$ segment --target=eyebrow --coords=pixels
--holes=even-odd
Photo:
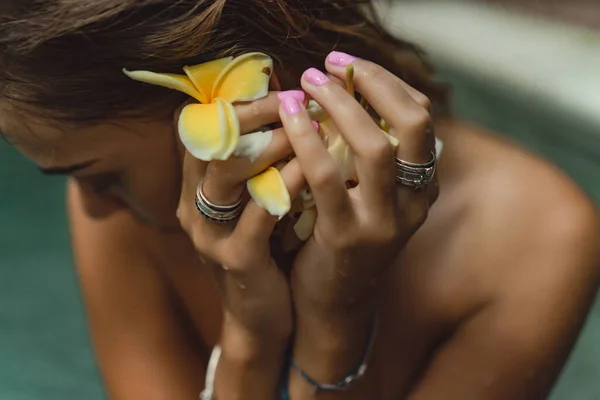
[[[69,175],[73,173],[87,168],[100,161],[96,159],[97,160],[92,160],[68,166],[52,167],[47,168],[39,167],[41,172],[46,175]]]

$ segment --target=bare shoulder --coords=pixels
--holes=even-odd
[[[471,238],[476,238],[480,245],[481,256],[494,265],[503,264],[508,276],[514,276],[515,268],[519,268],[519,274],[525,274],[528,269],[533,269],[539,278],[545,273],[559,274],[560,267],[575,279],[578,273],[583,274],[597,283],[600,270],[597,266],[600,231],[600,220],[596,206],[572,180],[552,164],[484,129],[467,124],[454,122],[442,125],[445,148],[443,159],[441,180],[442,190],[441,202],[446,201],[457,207],[463,207],[467,216],[464,220],[469,227],[462,232]]]
[[[411,304],[418,304],[420,312],[442,322],[438,330],[452,333],[436,345],[438,349],[429,366],[410,398],[417,399],[441,398],[545,399],[577,337],[597,290],[600,279],[600,224],[595,206],[571,180],[552,165],[487,131],[461,123],[441,123],[438,132],[445,145],[440,164],[440,197],[431,210],[428,220],[412,241],[406,252],[410,267],[403,270],[404,292],[419,295]]]
[[[477,282],[485,301],[500,301],[528,320],[546,323],[546,332],[552,333],[551,324],[556,323],[555,332],[559,335],[583,320],[600,282],[600,220],[596,206],[570,178],[550,163],[481,128],[461,123],[442,124],[445,147],[441,168],[447,167],[441,178],[440,211],[432,211],[435,226],[436,213],[443,215],[446,208],[463,211],[454,245],[463,251],[458,251],[462,274],[470,275],[473,282]],[[564,325],[567,318],[571,327]]]
[[[573,261],[587,255],[597,256],[596,252],[599,244],[600,220],[596,206],[582,190],[564,173],[549,162],[482,128],[464,123],[453,123],[446,126],[447,132],[445,136],[447,164],[450,170],[447,185],[452,185],[456,181],[462,192],[468,196],[470,217],[478,222],[471,227],[476,236],[493,241],[487,249],[491,252],[494,247],[505,253],[509,248],[516,252],[522,251],[542,257],[544,253],[558,253],[576,257]]]

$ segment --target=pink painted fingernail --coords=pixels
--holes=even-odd
[[[346,66],[354,62],[357,58],[346,53],[336,51],[332,51],[327,57],[327,60],[330,64],[338,66]]]
[[[326,83],[330,81],[328,77],[323,73],[317,69],[313,68],[309,68],[309,69],[305,71],[303,76],[307,82],[308,82],[314,85],[319,86]]]
[[[306,97],[304,92],[300,90],[290,90],[286,91],[280,92],[277,95],[280,100],[283,100],[283,98],[288,97],[292,97],[302,103],[305,101],[305,97]]]
[[[318,132],[319,128],[319,124],[318,122],[313,120],[314,121],[311,121],[312,124],[316,131],[317,130]]]
[[[286,113],[286,114],[291,115],[299,113],[301,109],[299,101],[295,98],[291,96],[283,96],[282,100],[281,98],[281,103],[283,108]]]

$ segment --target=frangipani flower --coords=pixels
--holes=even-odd
[[[164,74],[147,71],[123,71],[132,79],[184,92],[200,102],[188,105],[182,110],[178,124],[180,138],[189,152],[197,158],[204,161],[225,160],[234,153],[240,137],[239,123],[232,102],[252,101],[266,96],[273,66],[271,58],[263,53],[248,53],[236,58],[228,57],[189,67],[182,68],[186,75]]]
[[[246,156],[253,162],[271,142],[272,132],[257,132],[241,136],[238,118],[232,103],[252,101],[265,97],[268,93],[269,82],[273,68],[273,63],[270,57],[262,53],[255,52],[245,54],[235,58],[230,57],[219,59],[198,65],[183,67],[185,75],[157,73],[149,71],[123,71],[126,75],[135,80],[177,90],[187,94],[200,102],[187,105],[181,112],[178,123],[178,129],[181,141],[193,156],[203,161],[225,160],[232,156]],[[272,214],[281,217],[289,211],[291,206],[288,192],[277,169],[271,168],[248,181],[248,189],[254,200]]]

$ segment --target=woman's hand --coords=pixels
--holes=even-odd
[[[428,190],[418,190],[397,184],[394,157],[413,163],[426,163],[431,160],[434,147],[431,117],[427,98],[378,65],[340,53],[332,53],[325,64],[329,73],[343,82],[348,64],[354,64],[356,88],[391,128],[390,133],[400,141],[395,155],[389,140],[359,103],[341,86],[316,69],[307,70],[302,77],[302,88],[328,112],[354,153],[359,182],[358,186],[348,190],[339,171],[301,104],[289,98],[281,102],[280,113],[283,125],[315,199],[318,214],[313,235],[301,250],[294,263],[292,289],[298,318],[294,356],[297,363],[311,376],[322,383],[331,383],[342,378],[357,364],[366,345],[371,321],[373,317],[376,288],[385,271],[391,266],[414,233],[425,221],[430,204],[437,195],[437,185],[433,182]],[[304,393],[301,389],[291,397],[302,399]]]
[[[253,163],[247,158],[232,158],[225,161],[201,162],[185,151],[183,157],[182,191],[178,211],[181,224],[192,240],[200,256],[211,268],[221,291],[224,305],[224,321],[220,342],[222,354],[217,371],[215,389],[218,399],[236,398],[242,393],[255,393],[258,398],[274,398],[286,345],[292,330],[292,323],[289,285],[286,278],[278,268],[270,254],[269,238],[277,220],[250,200],[237,221],[222,223],[213,222],[200,215],[194,201],[199,183],[206,198],[213,204],[226,205],[235,203],[243,193],[245,181],[291,153],[291,147],[282,129],[276,129],[268,148]],[[242,132],[251,132],[278,119],[277,113],[279,102],[274,92],[267,97],[251,103],[236,106]],[[292,161],[280,172],[292,197],[298,193],[304,183],[298,163]]]

